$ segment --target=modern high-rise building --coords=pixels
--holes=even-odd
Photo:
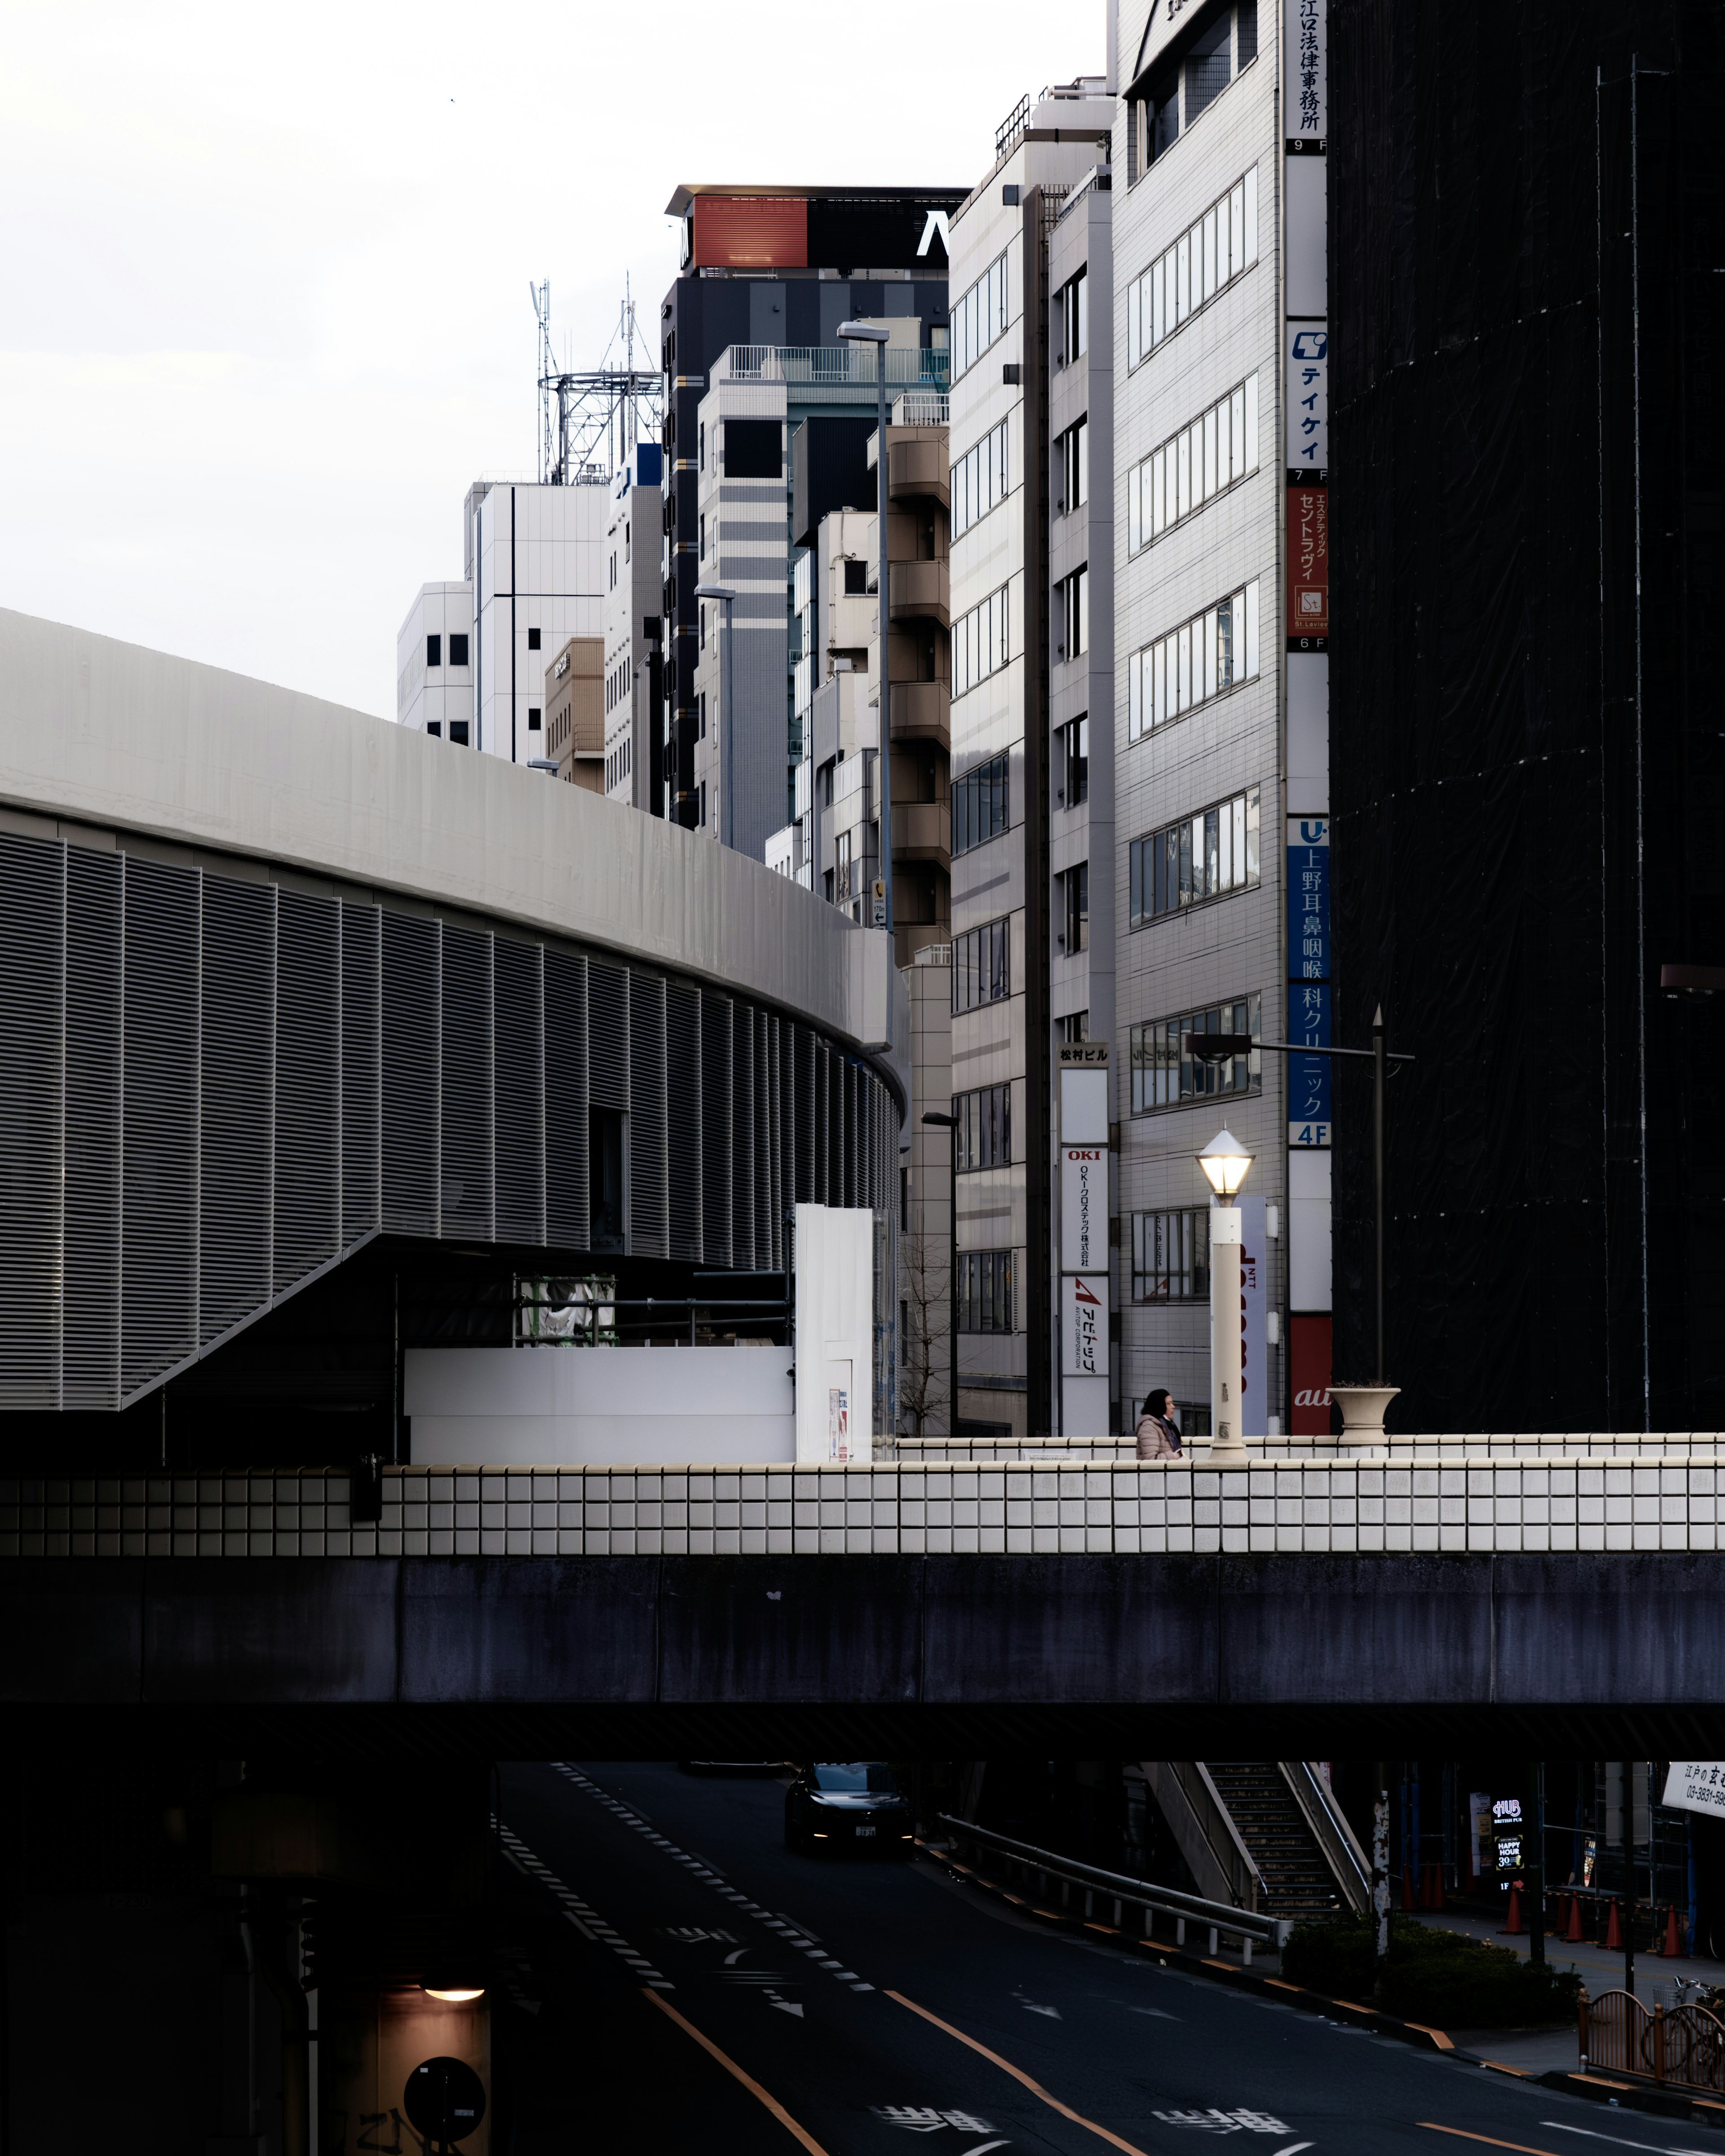
[[[469,489],[463,511],[463,581],[423,587],[398,636],[398,721],[513,762],[526,762],[544,754],[544,677],[550,659],[572,635],[603,635],[605,536],[610,506],[608,486],[602,483],[557,486],[481,480]]]
[[[1101,79],[1084,79],[1023,101],[998,133],[990,168],[952,219],[951,561],[952,1088],[960,1127],[957,1213],[961,1427],[1037,1435],[1056,1430],[1052,1073],[1058,1044],[1103,1022],[1111,990],[1089,930],[1093,898],[1091,815],[1108,798],[1088,784],[1112,724],[1107,454],[1105,367],[1092,418],[1088,336],[1108,312],[1108,203],[1111,99]]]
[[[661,486],[662,451],[657,444],[636,444],[629,465],[613,480],[604,561],[604,790],[610,798],[651,813],[657,774],[662,642],[660,554],[663,495]]]
[[[1167,1384],[1192,1429],[1207,1428],[1209,1396],[1209,1194],[1194,1157],[1224,1124],[1255,1157],[1243,1194],[1247,1246],[1257,1243],[1265,1307],[1248,1317],[1244,1422],[1248,1435],[1284,1429],[1289,1394],[1311,1395],[1291,1427],[1327,1430],[1331,1083],[1326,1062],[1253,1051],[1207,1063],[1189,1054],[1187,1037],[1208,1032],[1324,1045],[1329,1040],[1324,129],[1318,5],[1286,8],[1286,69],[1278,68],[1276,13],[1250,0],[1219,0],[1177,11],[1122,0],[1110,25],[1121,102],[1114,150],[1115,789],[1122,1402]]]
[[[783,531],[769,533],[764,486],[788,487],[791,434],[811,415],[872,412],[875,376],[838,344],[838,325],[853,317],[886,322],[897,337],[888,372],[894,389],[943,385],[947,326],[946,224],[963,189],[818,190],[807,187],[684,186],[675,190],[668,208],[682,223],[681,270],[661,305],[660,334],[665,378],[664,717],[661,812],[693,828],[702,816],[702,785],[715,786],[716,659],[710,601],[707,647],[695,588],[703,580],[737,588],[738,771],[752,852],[792,819],[793,769],[801,756],[793,706],[794,660],[788,641],[793,567]],[[777,477],[753,469],[767,457],[762,427],[776,417],[782,432]],[[740,467],[726,470],[725,428],[738,424]],[[728,555],[721,526],[748,526]],[[702,402],[710,397],[706,465],[702,466]],[[709,553],[701,557],[701,516],[709,517]],[[713,679],[696,679],[704,658]]]

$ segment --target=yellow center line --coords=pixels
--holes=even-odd
[[[1416,2123],[1425,2128],[1466,2138],[1502,2148],[1517,2152],[1517,2156],[1555,2156],[1555,2152],[1535,2148],[1530,2145],[1512,2143],[1494,2137],[1432,2122],[1421,2121]]]
[[[1107,2128],[1086,2118],[1054,2097],[1029,2075],[991,2049],[900,1993],[889,1988],[886,1994],[985,2058],[1019,2082],[1056,2112],[1095,2134],[1127,2156],[1144,2156],[1144,2153]]]
[[[656,1991],[644,1988],[644,1996],[670,2019],[726,2069],[809,2152],[809,2156],[828,2156],[828,2153],[759,2083]]]

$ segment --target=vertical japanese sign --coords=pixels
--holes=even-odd
[[[1288,0],[1284,10],[1284,110],[1286,145],[1291,151],[1312,146],[1322,150],[1327,137],[1327,34],[1325,0]]]
[[[1290,476],[1324,474],[1327,466],[1327,325],[1307,320],[1285,323],[1286,440],[1285,465]]]
[[[1287,625],[1288,649],[1291,651],[1327,649],[1328,630],[1328,549],[1327,489],[1322,485],[1291,485],[1286,488]]]
[[[1326,1055],[1302,1055],[1296,1052],[1287,1057],[1290,1147],[1328,1147],[1331,1142],[1331,1059]],[[1314,982],[1293,982],[1288,986],[1289,1041],[1297,1046],[1327,1047],[1331,1043],[1330,986]]]
[[[1322,816],[1289,817],[1286,821],[1287,970],[1290,982],[1327,981],[1331,976],[1330,874],[1329,819]]]
[[[1109,1280],[1106,1273],[1094,1276],[1067,1275],[1062,1278],[1062,1375],[1065,1378],[1106,1378],[1109,1375],[1108,1331]]]
[[[1268,1270],[1266,1242],[1266,1200],[1261,1195],[1240,1194],[1235,1201],[1242,1214],[1241,1274],[1242,1377],[1240,1422],[1242,1434],[1248,1437],[1267,1435],[1270,1406],[1266,1347],[1266,1288]]]
[[[1065,1146],[1062,1147],[1061,1187],[1062,1216],[1061,1269],[1070,1272],[1091,1271],[1107,1265],[1108,1181],[1108,1151],[1106,1146]]]
[[[1060,1318],[1061,1341],[1060,1429],[1068,1436],[1106,1435],[1111,1423],[1110,1342],[1111,1326],[1109,1046],[1106,1042],[1061,1043],[1057,1050],[1061,1178]]]

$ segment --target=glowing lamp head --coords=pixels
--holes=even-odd
[[[1255,1158],[1224,1129],[1197,1156],[1198,1163],[1218,1198],[1231,1199],[1238,1192]]]
[[[425,1995],[444,2003],[470,2003],[485,1996],[485,1987],[476,1984],[449,1980],[445,1973],[440,1971],[434,1976],[429,1976],[422,1981],[420,1988]]]

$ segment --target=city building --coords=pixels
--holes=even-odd
[[[608,742],[606,705],[610,688],[604,640],[590,635],[570,638],[552,660],[545,673],[543,696],[544,722],[542,757],[555,763],[557,778],[593,792],[609,793],[611,749]]]
[[[1317,911],[1290,938],[1288,865],[1321,908],[1327,862],[1327,562],[1323,555],[1324,143],[1322,105],[1301,95],[1296,49],[1285,93],[1274,42],[1276,18],[1250,0],[1216,0],[1174,13],[1137,0],[1113,9],[1114,59],[1122,92],[1114,154],[1115,849],[1122,1406],[1166,1384],[1189,1431],[1209,1426],[1209,1193],[1194,1158],[1224,1124],[1255,1157],[1242,1194],[1247,1256],[1256,1255],[1263,1305],[1248,1310],[1244,1425],[1248,1436],[1285,1430],[1290,1389],[1312,1396],[1291,1428],[1328,1431],[1330,1080],[1326,1062],[1254,1051],[1205,1063],[1188,1052],[1187,1036],[1208,1032],[1328,1043],[1328,935]],[[1321,11],[1289,8],[1285,19],[1294,48]]]
[[[869,414],[874,405],[872,362],[838,346],[838,325],[855,317],[886,323],[901,341],[889,364],[889,382],[902,389],[943,383],[947,327],[947,223],[963,189],[823,190],[803,187],[682,185],[667,207],[681,224],[681,267],[661,306],[660,331],[665,387],[663,813],[692,828],[698,824],[717,752],[712,734],[716,653],[702,644],[698,583],[732,583],[722,547],[701,557],[701,495],[736,481],[756,490],[772,481],[724,468],[721,407],[757,430],[776,416],[790,434],[817,413]],[[794,724],[793,655],[786,639],[774,709],[769,654],[791,608],[791,562],[785,557],[777,626],[772,615],[765,494],[742,496],[752,529],[737,567],[750,588],[737,602],[740,656],[750,634],[757,639],[740,676],[763,701],[752,710],[760,742],[738,747],[752,775],[741,814],[761,817],[754,851],[793,818],[793,771],[801,755]],[[727,388],[710,414],[709,462],[702,468],[701,403],[721,382]],[[767,767],[777,752],[780,807],[768,807]],[[778,485],[783,488],[790,451],[782,435]],[[702,691],[695,677],[704,659],[712,680]],[[703,735],[701,694],[706,693],[707,733]],[[765,434],[752,437],[765,461]]]
[[[1059,1040],[1091,1028],[1090,1006],[1106,1009],[1106,968],[1091,973],[1090,787],[1083,801],[1054,800],[1108,755],[1111,613],[1091,602],[1098,538],[1108,528],[1107,459],[1088,456],[1081,433],[1088,352],[1072,352],[1073,386],[1055,394],[1055,236],[1063,208],[1073,217],[1058,251],[1065,277],[1091,293],[1108,287],[1106,192],[1113,103],[1102,80],[1086,79],[1023,101],[998,133],[990,168],[952,219],[951,556],[952,1083],[960,1132],[958,1193],[959,1428],[1027,1435],[1059,1429],[1054,1366],[1056,1255],[1052,1217],[1052,1066]],[[1055,412],[1065,431],[1057,453],[1086,475],[1081,489],[1055,475]]]
[[[637,444],[628,465],[612,482],[611,511],[605,542],[603,732],[603,789],[610,798],[653,814],[659,781],[659,706],[661,701],[661,603],[662,451],[658,444]]]
[[[544,755],[544,680],[549,659],[572,635],[603,636],[605,537],[610,506],[608,482],[599,477],[569,486],[480,480],[470,488],[463,509],[463,583],[422,587],[398,636],[398,722],[521,764]],[[466,654],[458,665],[449,654],[457,647]]]

